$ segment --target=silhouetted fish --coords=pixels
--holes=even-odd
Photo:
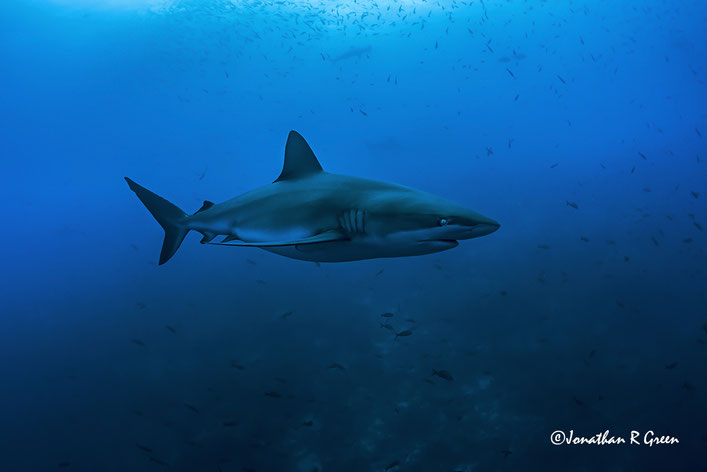
[[[141,450],[147,453],[151,453],[152,451],[152,449],[150,447],[143,445],[139,443],[136,443],[136,447]]]
[[[403,337],[410,336],[414,333],[410,330],[404,330],[400,332],[395,334],[395,339],[397,339],[399,337]]]
[[[448,381],[452,381],[453,377],[450,372],[449,372],[445,370],[437,370],[433,369],[433,371],[432,375],[435,375],[439,377]]]
[[[184,403],[184,406],[191,411],[195,413],[199,413],[199,410],[194,406],[190,404],[186,403]]]

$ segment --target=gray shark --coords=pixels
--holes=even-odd
[[[370,45],[363,47],[354,47],[333,58],[332,61],[335,62],[352,58],[356,58],[360,59],[364,54],[368,54],[372,51],[372,47]]]
[[[201,243],[235,246],[257,247],[289,258],[319,262],[340,262],[389,257],[403,257],[434,253],[457,247],[458,241],[488,235],[501,226],[494,220],[437,196],[399,185],[325,172],[307,143],[299,133],[291,130],[287,140],[283,167],[280,175],[273,183],[256,189],[219,204],[206,201],[196,213],[189,215],[171,203],[125,177],[126,182],[166,232],[159,260],[160,266],[172,257],[190,230],[199,231],[203,236]]]

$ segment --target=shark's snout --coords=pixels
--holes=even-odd
[[[497,221],[482,215],[476,214],[473,218],[469,218],[468,223],[463,226],[462,233],[458,239],[469,239],[484,236],[492,233],[499,229],[500,225]]]
[[[480,223],[470,228],[470,238],[481,237],[492,233],[499,229],[500,225],[499,223],[491,219],[489,222]]]

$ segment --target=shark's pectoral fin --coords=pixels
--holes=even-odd
[[[295,245],[295,249],[299,252],[307,254],[309,253],[322,252],[330,252],[340,250],[350,244],[351,240],[349,239],[342,239],[338,240],[319,242],[311,244],[299,244]]]
[[[308,245],[311,244],[336,241],[345,241],[349,239],[345,234],[337,230],[333,230],[320,233],[310,237],[295,240],[285,241],[252,242],[234,241],[230,240],[227,238],[220,242],[212,242],[208,244],[251,247],[267,247],[290,246]]]

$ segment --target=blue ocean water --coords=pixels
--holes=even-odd
[[[700,1],[585,1],[417,0],[377,1],[17,0],[0,4],[0,130],[4,172],[0,346],[0,471],[386,471],[707,470],[707,337],[705,227],[707,136],[707,5]],[[286,137],[293,128],[305,136],[325,170],[406,185],[449,198],[501,222],[499,231],[433,255],[332,264],[295,261],[257,249],[199,245],[200,234],[191,233],[166,265],[156,265],[164,233],[123,181],[126,175],[192,214],[207,200],[219,202],[273,181],[281,170]],[[551,444],[552,432],[588,437],[605,432],[627,439],[638,430],[641,444]],[[678,444],[647,445],[642,439],[647,431],[680,439]]]

